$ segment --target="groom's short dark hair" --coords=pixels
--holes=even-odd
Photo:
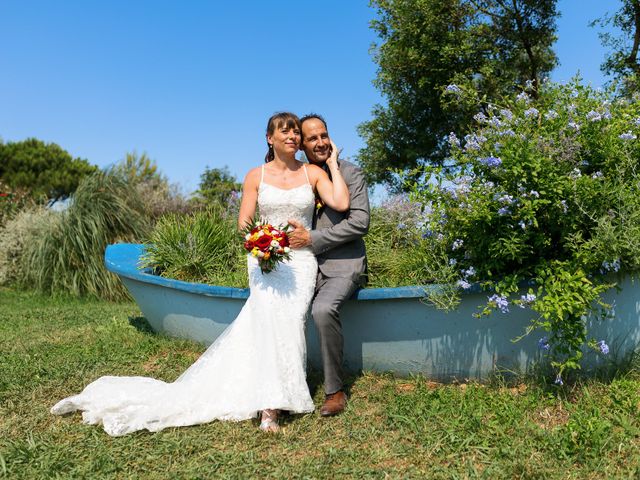
[[[324,118],[320,115],[316,113],[309,113],[300,118],[300,125],[302,126],[305,121],[313,119],[317,119],[321,121],[328,131],[328,127],[326,122]]]

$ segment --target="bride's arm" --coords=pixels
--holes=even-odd
[[[338,153],[338,149],[332,140],[331,144],[332,148],[332,153],[329,159],[327,159],[326,163],[331,173],[331,181],[325,171],[318,167],[313,169],[316,173],[316,179],[315,188],[323,202],[334,210],[343,212],[349,209],[349,192],[346,184],[340,172],[337,161]]]
[[[243,230],[247,225],[251,223],[255,215],[257,202],[260,173],[260,168],[254,168],[247,173],[243,185],[241,202],[238,219],[238,229]]]

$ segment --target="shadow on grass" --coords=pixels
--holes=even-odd
[[[572,392],[577,388],[587,384],[594,383],[609,384],[620,378],[638,378],[640,374],[640,348],[621,356],[612,355],[603,359],[601,364],[591,368],[564,372],[561,385],[555,384],[557,371],[548,361],[535,364],[527,373],[515,372],[507,370],[499,370],[493,373],[487,380],[487,384],[496,387],[512,387],[522,384],[538,387],[545,393],[551,393],[566,398],[570,397]]]
[[[140,332],[145,334],[158,335],[153,330],[150,324],[146,318],[142,316],[129,316],[128,319],[130,325]]]

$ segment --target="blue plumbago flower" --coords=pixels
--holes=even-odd
[[[523,295],[520,297],[521,303],[519,304],[520,308],[524,308],[532,304],[536,299],[536,295],[531,293],[526,293],[528,294]]]
[[[557,112],[553,110],[549,110],[545,115],[545,119],[548,120],[552,120],[558,117],[558,113]]]
[[[433,230],[427,229],[423,232],[422,237],[424,239],[429,238],[433,236],[434,234]]]
[[[448,136],[448,141],[451,147],[460,147],[460,141],[457,137],[454,132],[450,132],[450,133]]]
[[[487,121],[487,117],[483,112],[479,112],[473,117],[477,122],[482,123],[483,123]]]
[[[539,198],[540,197],[539,192],[536,191],[536,190],[532,190],[528,193],[532,196],[536,198]]]
[[[524,112],[525,117],[536,117],[539,115],[539,111],[536,108],[532,107],[531,107]]]
[[[465,290],[470,288],[471,287],[471,283],[464,279],[461,279],[457,281],[457,284],[460,288],[465,289]]]
[[[466,141],[465,146],[465,151],[476,151],[480,149],[480,145],[475,139],[471,139]]]
[[[562,386],[564,384],[562,378],[561,374],[559,372],[557,375],[554,383],[557,385]]]
[[[519,102],[529,103],[530,99],[529,95],[525,92],[524,91],[522,92],[516,96],[516,100]]]
[[[492,167],[497,167],[501,165],[502,161],[499,157],[489,156],[490,157],[481,158],[480,157],[479,162],[485,165],[494,168]]]
[[[500,113],[505,120],[509,121],[513,119],[513,113],[508,109],[502,109],[501,108]]]
[[[613,117],[608,109],[602,114],[602,118],[606,120],[609,120]]]
[[[633,122],[635,126],[640,126],[640,117],[638,117],[634,119]]]
[[[407,228],[406,224],[402,222],[398,223],[397,227],[399,230],[403,230]]]
[[[568,210],[568,206],[566,200],[561,200],[560,203],[562,209],[564,214],[566,214]]]
[[[465,150],[469,151],[472,150],[479,150],[481,145],[488,140],[483,135],[469,134],[464,137],[465,141]]]
[[[490,297],[488,297],[489,302],[493,302],[497,305],[495,306],[500,309],[502,313],[506,313],[510,312],[508,307],[509,303],[506,296],[495,294]]]
[[[526,229],[526,225],[524,221],[519,221],[518,224],[522,230],[525,230]]]
[[[596,111],[592,110],[586,114],[586,115],[587,120],[594,122],[600,121],[602,119],[602,115]]]
[[[502,216],[507,215],[510,213],[511,213],[509,207],[507,207],[506,206],[498,209],[497,213]]]
[[[580,129],[580,125],[574,121],[570,121],[568,124],[568,127],[576,131],[579,131]]]
[[[442,233],[438,233],[436,236],[436,238],[438,241],[442,241],[444,239],[444,235]]]
[[[638,137],[630,131],[628,131],[619,135],[619,138],[626,141],[629,140],[634,140]]]
[[[445,92],[449,93],[453,93],[457,94],[462,93],[462,90],[457,85],[453,84],[449,84],[445,89]]]
[[[529,90],[533,89],[534,85],[533,80],[529,80],[531,79],[527,80],[526,79],[525,85],[525,89]]]
[[[605,273],[609,271],[618,272],[620,269],[621,264],[619,258],[610,262],[605,260],[602,264],[601,273]]]
[[[595,179],[603,178],[604,176],[604,174],[600,171],[598,171],[592,174],[592,178]]]
[[[569,173],[570,178],[575,179],[579,178],[582,176],[581,172],[578,168],[574,168],[570,174]]]
[[[605,342],[604,340],[599,340],[601,341],[597,342],[597,345],[602,354],[607,355],[609,352],[609,347]]]
[[[450,266],[455,266],[457,264],[457,260],[454,258],[450,258],[448,263],[449,263]]]
[[[467,279],[475,275],[476,273],[475,267],[471,266],[468,269],[464,270],[462,270],[462,273],[465,279]]]
[[[488,120],[487,124],[495,128],[499,128],[503,126],[505,124],[497,117],[492,117]]]
[[[516,201],[512,195],[504,194],[500,196],[499,197],[497,193],[494,197],[494,198],[501,203],[504,203],[510,205],[516,203]]]
[[[574,104],[570,104],[567,108],[567,111],[570,113],[574,113],[577,108],[578,107]]]
[[[546,350],[546,351],[550,350],[550,345],[547,337],[545,336],[544,336],[538,340],[538,348],[542,350]]]
[[[496,133],[500,136],[510,137],[515,136],[515,132],[511,129],[507,129],[505,130],[499,131]]]
[[[465,242],[461,239],[457,239],[453,242],[452,246],[452,250],[456,250],[462,247],[464,243]]]

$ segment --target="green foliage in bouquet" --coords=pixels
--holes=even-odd
[[[579,368],[584,345],[588,345],[604,354],[608,352],[606,341],[589,338],[585,321],[590,313],[606,314],[608,306],[602,303],[601,293],[614,285],[614,272],[637,270],[640,265],[640,173],[637,168],[640,157],[640,103],[636,100],[617,99],[611,92],[595,90],[575,80],[566,85],[544,83],[534,96],[531,83],[517,97],[498,103],[481,102],[472,131],[461,140],[452,132],[447,138],[452,152],[444,166],[420,168],[423,181],[410,183],[414,199],[426,206],[428,214],[423,235],[446,251],[448,258],[441,268],[455,267],[458,286],[462,291],[476,281],[492,292],[481,314],[487,314],[496,309],[506,312],[510,308],[530,308],[539,314],[526,333],[539,329],[549,332],[539,343],[549,354],[558,374],[557,383],[561,383],[564,370]],[[443,94],[453,102],[461,101],[466,92],[451,84]]]
[[[152,268],[161,276],[180,280],[245,288],[248,283],[246,271],[246,257],[237,229],[237,218],[233,215],[228,214],[222,206],[216,204],[205,210],[197,211],[188,215],[168,214],[160,219],[148,239],[145,255],[142,260],[143,266]]]

